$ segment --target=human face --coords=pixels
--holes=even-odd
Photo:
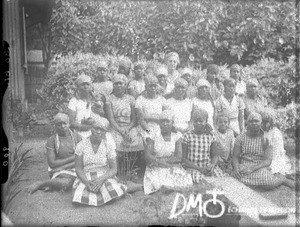
[[[152,68],[148,68],[145,70],[145,74],[148,75],[153,75],[153,69]]]
[[[255,133],[259,132],[259,131],[261,128],[261,121],[260,121],[257,119],[253,119],[247,122],[248,128],[250,131],[250,132]]]
[[[118,82],[113,83],[113,88],[114,92],[118,93],[116,94],[121,94],[125,92],[126,87],[124,82],[120,81],[116,81]]]
[[[58,122],[55,124],[56,130],[56,132],[61,136],[65,136],[67,134],[68,130],[69,124],[65,122]]]
[[[203,117],[198,117],[194,119],[193,119],[192,123],[193,122],[194,129],[196,133],[202,133],[206,130],[205,129],[207,123],[207,119],[206,119]]]
[[[217,74],[212,72],[208,72],[207,75],[207,80],[210,81],[214,81],[217,76]]]
[[[173,121],[166,119],[161,119],[160,122],[160,127],[161,131],[166,133],[170,133],[173,125]]]
[[[225,132],[227,129],[229,125],[229,121],[227,117],[222,117],[224,116],[220,117],[219,117],[217,121],[217,126],[220,132]]]
[[[262,122],[262,129],[267,132],[271,129],[271,123],[268,119],[264,119]]]
[[[82,93],[86,93],[90,92],[91,88],[91,84],[87,82],[84,82],[78,85],[79,92],[80,91]]]
[[[99,141],[103,138],[104,138],[106,131],[100,127],[96,126],[94,127],[92,127],[91,131],[92,135],[91,136],[95,141]]]
[[[209,99],[209,95],[210,91],[209,87],[205,86],[200,86],[198,89],[198,97],[201,99],[205,100]]]
[[[151,95],[156,95],[157,89],[157,84],[148,84],[146,87],[147,93]]]
[[[139,79],[139,78],[143,77],[144,71],[142,67],[138,66],[134,68],[134,71],[135,77]]]
[[[104,81],[107,80],[107,69],[102,67],[99,67],[97,71],[98,73],[98,77],[100,81]]]
[[[174,56],[173,56],[169,58],[168,59],[166,63],[169,70],[176,70],[177,64],[178,66],[178,61],[176,57]]]
[[[165,85],[167,82],[167,80],[166,75],[161,74],[157,76],[159,84],[161,85]]]
[[[235,68],[231,68],[233,69],[230,69],[230,77],[235,80],[239,80],[238,79],[240,75],[240,73],[239,69]]]
[[[176,97],[182,99],[186,94],[187,88],[183,86],[179,85],[181,86],[176,86],[175,89],[175,93]]]
[[[187,74],[182,75],[182,78],[186,80],[188,83],[189,85],[191,82],[191,75],[187,73]]]
[[[119,74],[123,74],[127,76],[129,75],[130,71],[131,70],[123,66],[119,66],[118,72]]]
[[[250,96],[254,96],[258,93],[258,89],[256,85],[254,84],[250,84],[246,86],[247,90],[247,94]]]
[[[224,87],[224,93],[231,95],[235,94],[235,89],[236,87],[234,83],[227,83]]]

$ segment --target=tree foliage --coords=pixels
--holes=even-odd
[[[296,17],[295,1],[212,1],[208,0],[196,1],[115,1],[71,0],[56,0],[51,19],[53,53],[69,54],[79,51],[97,54],[125,55],[135,60],[143,58],[150,60],[155,53],[173,50],[179,53],[183,64],[191,64],[195,66],[204,66],[211,62],[219,64],[230,64],[237,62],[244,65],[253,63],[263,57],[271,57],[277,60],[286,60],[292,55],[295,48],[295,23],[299,22]]]

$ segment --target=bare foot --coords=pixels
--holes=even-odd
[[[126,186],[127,184],[127,193],[133,193],[131,192],[141,191],[143,190],[143,186],[142,184],[138,184],[131,181],[127,181]]]
[[[32,194],[38,190],[42,189],[41,187],[43,183],[42,181],[38,181],[34,183],[27,187],[26,190],[29,194]]]

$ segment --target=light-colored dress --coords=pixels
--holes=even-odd
[[[121,98],[117,97],[113,94],[112,93],[109,97],[108,101],[111,106],[114,117],[114,119],[119,126],[119,127],[124,128],[128,127],[130,125],[131,121],[131,112],[132,110],[135,106],[135,100],[133,96],[126,94]],[[116,144],[116,150],[119,151],[129,152],[132,151],[140,151],[144,149],[144,147],[142,137],[135,126],[130,130],[129,135],[132,141],[125,141],[122,135],[114,129],[112,129],[112,135]]]
[[[94,153],[91,142],[89,138],[85,139],[78,143],[76,149],[75,154],[79,156],[83,156],[83,168],[85,173],[88,180],[94,180],[99,177],[103,175],[109,170],[108,159],[116,159],[115,143],[110,133],[106,133],[105,138],[102,140],[97,152]],[[124,194],[127,189],[126,186],[118,182],[118,180],[115,176],[114,178],[110,178],[105,181],[100,190],[100,192],[96,193],[88,191],[86,186],[78,177],[75,181],[73,185],[73,203],[79,203],[94,206],[100,206],[112,200],[120,197]]]
[[[200,167],[210,167],[211,165],[210,147],[213,142],[216,141],[215,136],[211,134],[197,134],[192,131],[184,134],[183,137],[182,143],[187,145],[188,149],[188,152],[187,159],[195,164]],[[200,183],[204,176],[200,171],[193,169],[188,169],[188,172],[190,172],[194,183]],[[225,176],[225,175],[221,169],[217,166],[216,165],[213,172],[213,176],[217,177],[221,177]]]
[[[166,88],[163,88],[163,87],[159,85],[157,91],[158,89],[158,94],[164,96],[168,95],[169,94],[173,91],[174,87],[174,83],[171,83],[167,82],[167,84]]]
[[[284,175],[287,174],[292,174],[291,163],[289,159],[286,155],[286,153],[284,149],[284,143],[282,134],[280,130],[276,127],[275,127],[270,130],[271,131],[265,132],[265,133],[268,138],[269,139],[273,149],[273,156],[271,165],[271,169],[272,173],[280,173]]]
[[[214,130],[214,123],[213,119],[214,115],[214,107],[211,101],[209,100],[202,100],[196,97],[192,99],[192,103],[195,107],[203,109],[203,110],[207,111],[208,115],[208,122],[212,127]]]
[[[222,153],[218,155],[220,155],[221,160],[223,160],[227,161],[232,155],[235,139],[233,130],[231,129],[227,129],[225,133],[220,133],[217,129],[214,133],[215,138],[216,136],[216,141],[220,143],[222,149]]]
[[[260,136],[255,137],[251,137],[247,135],[247,130],[237,137],[235,141],[235,146],[241,147],[240,162],[240,168],[248,168],[256,165],[260,163],[264,160],[265,149],[270,145],[268,138],[264,136],[263,131]],[[265,167],[257,170],[249,174],[242,174],[240,181],[247,185],[257,186],[262,185],[274,185],[276,180],[269,167]]]
[[[92,112],[91,109],[91,103],[80,99],[78,99],[75,97],[74,97],[69,101],[68,108],[76,113],[76,115],[75,122],[81,124],[81,121],[90,117]],[[89,131],[77,131],[78,134],[82,136],[82,138],[86,138],[91,135],[91,130],[87,130]]]
[[[178,164],[172,168],[164,168],[153,166],[147,166],[144,177],[144,190],[145,194],[149,194],[159,190],[163,186],[174,188],[184,188],[192,186],[193,184],[191,176]],[[148,137],[154,141],[154,152],[156,157],[162,160],[169,157],[174,156],[175,150],[176,141],[181,138],[181,133],[171,133],[171,141],[165,141],[162,136],[160,130]]]
[[[94,89],[94,93],[97,94],[110,95],[112,93],[113,89],[113,82],[111,81],[106,81],[104,82],[97,82],[93,83]]]
[[[224,112],[229,115],[228,116],[230,119],[230,127],[238,134],[240,134],[240,128],[238,119],[239,113],[239,111],[243,111],[245,109],[245,105],[243,101],[240,97],[235,95],[230,103],[222,94],[216,101],[215,106],[217,113]]]
[[[169,98],[171,99],[167,99],[167,104],[174,115],[174,122],[173,126],[176,127],[174,128],[180,131],[184,131],[188,129],[190,120],[191,120],[192,104],[191,100],[190,99],[178,100],[174,98]]]
[[[224,91],[224,87],[222,83],[220,83],[220,87],[219,89],[214,81],[212,84],[211,82],[211,95],[213,99],[214,100],[218,99],[223,93]]]
[[[158,130],[160,130],[159,124],[155,122],[148,120],[149,119],[154,118],[159,119],[159,117],[163,110],[168,108],[167,102],[165,98],[159,95],[154,99],[152,99],[146,98],[142,95],[137,98],[135,105],[135,108],[140,109],[142,112],[145,120],[149,127],[150,131],[151,132],[145,132],[139,125],[138,128],[139,132],[140,132],[145,140],[146,136],[147,138],[149,133],[152,133]]]
[[[170,83],[174,83],[176,79],[180,77],[180,72],[179,74],[178,70],[176,70],[172,73],[174,74],[169,74],[167,78],[167,81]]]
[[[55,159],[64,159],[75,155],[75,148],[77,144],[81,141],[81,137],[80,135],[69,130],[70,134],[69,136],[64,137],[60,137],[57,133],[49,138],[46,143],[46,147],[47,149],[54,150],[55,154]],[[51,179],[53,179],[57,177],[62,174],[71,176],[72,177],[76,177],[76,175],[75,168],[70,168],[62,170],[56,171],[58,170],[52,169],[49,165],[48,168],[48,172]]]
[[[129,82],[128,87],[128,89],[130,89],[134,90],[137,94],[141,94],[145,89],[145,83],[144,81],[132,80],[133,81]]]
[[[244,81],[240,80],[239,79],[236,85],[236,89],[235,91],[236,95],[241,96],[245,96],[246,94],[246,83]]]

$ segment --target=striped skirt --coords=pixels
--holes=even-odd
[[[52,169],[48,166],[48,173],[50,177],[50,179],[53,179],[59,177],[61,175],[67,176],[65,175],[67,175],[71,177],[77,177],[76,173],[75,168],[69,169],[64,170],[56,171]]]
[[[111,178],[107,179],[103,185],[98,193],[90,192],[87,188],[85,184],[83,183],[77,178],[74,183],[73,186],[73,197],[72,202],[75,203],[83,204],[93,206],[100,206],[114,199],[119,198],[124,195],[127,188],[126,186],[122,184],[117,182],[117,178]],[[103,175],[103,172],[87,172],[86,175],[88,180],[93,180]]]

